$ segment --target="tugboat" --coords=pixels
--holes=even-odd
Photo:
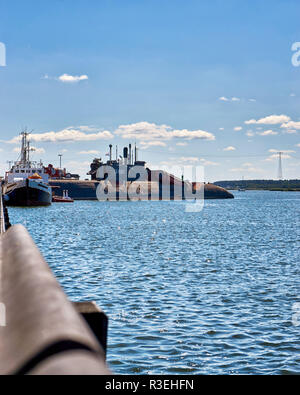
[[[25,131],[21,133],[22,138],[22,142],[20,160],[14,163],[10,170],[6,174],[5,178],[6,186],[5,200],[7,206],[33,207],[40,206],[49,206],[52,202],[52,190],[48,183],[49,177],[45,170],[42,163],[34,162],[30,160],[30,152],[34,151],[34,149],[30,148],[30,143],[28,140],[29,133]]]
[[[63,193],[63,197],[54,195],[52,199],[52,202],[59,203],[74,203],[74,201],[68,194],[68,190],[64,190]]]

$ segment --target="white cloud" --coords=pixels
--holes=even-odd
[[[80,161],[68,161],[65,165],[69,172],[76,174],[81,174],[79,175],[85,176],[90,165],[90,161],[78,162]]]
[[[250,130],[246,132],[246,134],[248,137],[252,137],[256,134],[251,130]]]
[[[115,132],[115,134],[120,136],[125,139],[135,139],[147,141],[156,140],[158,139],[163,140],[170,140],[174,138],[179,138],[187,140],[199,139],[212,141],[215,140],[215,136],[211,133],[201,130],[195,130],[191,131],[186,129],[180,130],[173,129],[169,126],[165,125],[157,125],[154,123],[142,122],[126,125],[120,125],[119,127]]]
[[[291,150],[284,150],[270,149],[269,152],[272,153],[276,153],[280,152],[285,153],[295,153],[295,151]]]
[[[231,146],[224,148],[224,151],[234,151],[237,149],[235,147]]]
[[[283,123],[281,126],[281,128],[288,129],[293,129],[300,130],[300,122],[288,121],[290,122]]]
[[[221,131],[224,131],[224,128],[222,127],[218,129]]]
[[[197,157],[180,157],[179,160],[181,163],[196,163],[200,161],[201,160]],[[172,160],[176,161],[176,158],[172,158]]]
[[[297,130],[293,129],[287,129],[282,133],[289,134],[297,134]]]
[[[202,140],[214,141],[215,137],[213,134],[202,130],[190,130],[184,129],[180,130],[174,129],[166,125],[157,125],[153,123],[143,122],[126,125],[121,125],[113,132],[100,130],[93,127],[84,126],[76,127],[68,127],[59,131],[53,131],[41,133],[31,133],[29,138],[31,142],[54,143],[60,143],[88,141],[109,140],[114,138],[114,135],[120,136],[125,139],[142,140],[141,145],[145,147],[154,146],[159,146],[166,147],[166,141],[174,139],[188,140],[188,141],[197,139]],[[20,144],[21,136],[17,136],[9,141],[2,141],[11,144]],[[180,145],[186,145],[186,142],[179,142]]]
[[[256,99],[249,99],[250,102],[256,102]]]
[[[296,147],[300,147],[300,143],[296,145]]]
[[[234,131],[241,131],[242,129],[242,127],[238,126],[234,128]]]
[[[207,166],[217,166],[220,164],[215,162],[214,162],[206,160],[207,159],[201,159],[197,157],[182,157],[178,158],[170,158],[170,161],[168,162],[161,162],[162,165],[172,165],[176,166],[181,165],[191,165],[196,166],[198,163],[198,165]]]
[[[95,150],[89,150],[85,151],[80,151],[79,154],[82,155],[99,155],[100,153],[99,151]]]
[[[100,130],[95,127],[89,126],[83,125],[85,126],[80,126],[77,128],[85,132],[93,132],[98,130]]]
[[[186,142],[180,142],[176,143],[176,146],[180,146],[183,147],[188,145],[188,143]]]
[[[231,99],[224,96],[221,97],[220,96],[218,100],[221,101],[227,102],[231,101],[234,102],[238,102],[242,99],[236,97],[232,97]]]
[[[274,135],[278,135],[278,132],[276,132],[272,130],[268,130],[263,132],[258,132],[257,134],[261,136],[267,136]]]
[[[191,131],[186,129],[182,129],[184,130],[174,130],[170,132],[170,138],[181,138],[189,140],[199,139],[202,140],[208,140],[213,141],[215,140],[215,136],[213,134],[206,131],[198,130]]]
[[[95,133],[86,133],[80,130],[73,128],[67,128],[57,132],[52,131],[38,134],[32,133],[29,137],[30,141],[35,142],[50,142],[54,143],[59,142],[67,142],[86,141],[90,141],[105,140],[112,139],[113,137],[112,133],[108,131],[102,131]],[[18,136],[8,142],[14,144],[19,144],[21,138],[22,137]]]
[[[153,141],[143,142],[144,141],[140,142],[141,148],[142,149],[148,149],[150,147],[165,147],[168,145],[165,142],[161,141]]]
[[[73,76],[68,74],[64,74],[59,77],[58,76],[58,80],[64,83],[76,83],[80,81],[87,80],[88,80],[88,76],[86,75],[77,76]]]
[[[262,118],[258,120],[252,119],[244,122],[248,125],[253,124],[258,124],[273,125],[285,123],[290,121],[290,117],[289,117],[285,115],[271,115],[264,118]]]
[[[278,154],[274,154],[270,156],[266,159],[263,161],[269,162],[278,161]],[[291,159],[291,156],[287,154],[283,154],[282,157],[282,159]]]
[[[236,168],[230,169],[231,172],[250,173],[259,173],[263,172],[263,170],[259,168],[254,167],[252,163],[244,163],[241,168]]]
[[[34,151],[32,152],[38,154],[42,155],[46,153],[45,149],[44,148],[40,148],[32,147],[30,148]]]
[[[46,152],[44,148],[38,148],[31,146],[31,148],[32,152],[30,153],[34,154],[34,153],[42,155]],[[15,153],[20,153],[20,151],[21,151],[19,147],[16,147],[11,151]]]
[[[291,93],[290,96],[291,97],[296,97],[296,94],[295,93]]]
[[[204,166],[218,166],[219,164],[220,163],[210,161],[203,159],[202,159],[199,161],[202,162],[203,167]]]
[[[247,162],[241,165],[244,167],[253,167],[253,164],[249,162]]]

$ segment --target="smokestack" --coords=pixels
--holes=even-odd
[[[109,149],[110,147],[110,161],[112,161],[112,149],[113,147],[110,143]]]
[[[126,146],[123,151],[123,155],[125,164],[126,166],[128,163],[128,149]]]
[[[135,160],[137,163],[138,159],[138,149],[136,145],[135,150]]]
[[[129,165],[132,165],[132,146],[133,145],[129,144]]]

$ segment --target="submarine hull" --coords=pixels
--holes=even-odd
[[[49,185],[55,189],[55,195],[59,196],[63,196],[63,191],[67,190],[70,197],[75,200],[98,200],[97,195],[97,189],[101,181],[91,181],[69,180],[50,180]],[[204,184],[204,200],[217,199],[232,199],[235,197],[225,189],[211,184]],[[141,200],[165,200],[160,198],[159,193],[159,187],[157,182],[156,184],[156,192],[150,197],[147,192],[148,188],[148,184],[146,181],[143,189],[144,189],[145,194],[140,196]],[[181,200],[183,196],[179,195],[177,196],[171,193],[170,200]]]

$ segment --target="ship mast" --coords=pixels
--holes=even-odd
[[[22,138],[21,153],[21,155],[20,162],[22,163],[26,162],[26,132],[22,132],[21,134]]]
[[[25,165],[27,165],[28,164],[30,160],[29,156],[30,152],[30,143],[27,138],[28,138],[29,133],[27,131],[23,131],[21,134],[22,138],[21,153],[21,158],[20,162]]]

